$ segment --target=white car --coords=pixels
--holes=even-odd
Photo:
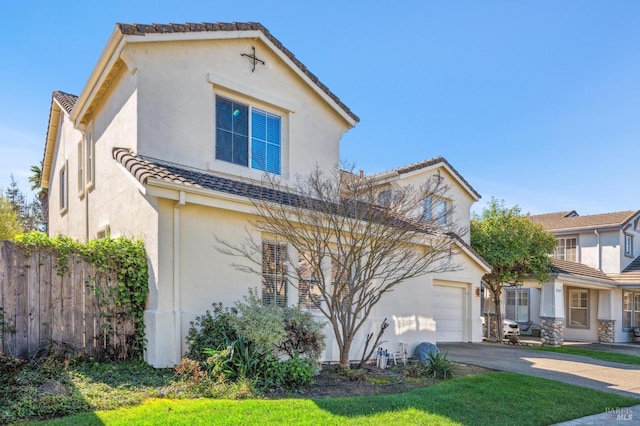
[[[503,324],[503,339],[507,339],[511,336],[520,336],[519,324],[516,322],[508,319],[504,319]],[[482,320],[483,327],[485,323],[485,319],[483,315]]]
[[[504,319],[503,324],[503,338],[508,338],[511,336],[520,336],[520,332],[519,325],[517,322],[507,319]]]

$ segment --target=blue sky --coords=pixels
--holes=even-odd
[[[61,0],[1,1],[0,50],[0,86],[3,98],[0,104],[0,186],[7,187],[11,172],[26,192],[30,165],[39,163],[42,157],[52,91],[59,90],[79,94],[116,23],[159,23],[257,21],[264,25],[362,119],[359,124],[344,136],[341,145],[342,158],[371,173],[443,155],[484,198],[473,209],[479,211],[492,196],[533,214],[576,209],[581,215],[639,209],[640,147],[640,2],[632,0],[604,1],[374,1],[205,1],[179,0],[86,2]]]

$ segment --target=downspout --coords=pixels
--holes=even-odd
[[[89,192],[90,191],[85,188],[85,238],[85,242],[89,242],[89,228],[90,230],[89,223]]]
[[[597,247],[597,260],[598,270],[602,272],[601,257],[600,238],[600,237],[599,233],[597,229],[594,229],[594,232],[597,238],[596,249]]]
[[[186,197],[184,191],[180,191],[178,202],[174,205],[173,214],[173,285],[174,295],[173,299],[174,323],[174,334],[175,338],[174,345],[175,350],[174,359],[175,365],[179,364],[182,355],[181,351],[182,339],[181,327],[180,292],[180,262],[181,258],[180,253],[180,208],[186,204]]]

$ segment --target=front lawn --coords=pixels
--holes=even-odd
[[[254,399],[240,401],[212,399],[150,399],[137,406],[108,411],[98,411],[37,423],[45,425],[121,425],[166,424],[179,425],[216,424],[319,424],[328,425],[371,424],[400,425],[414,424],[473,425],[546,425],[640,403],[638,399],[603,392],[544,379],[503,372],[497,372],[472,376],[459,377],[416,390],[392,395],[312,399],[286,399],[276,400]]]
[[[551,352],[561,353],[588,357],[594,359],[624,364],[640,366],[640,356],[638,356],[622,353],[611,352],[603,350],[597,350],[568,346],[556,347],[538,346],[527,348],[529,349],[533,349]]]

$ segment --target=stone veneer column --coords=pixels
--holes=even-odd
[[[485,321],[483,327],[483,335],[487,340],[494,341],[497,337],[497,328],[499,323],[496,321],[496,317],[497,317],[495,313],[484,313]],[[505,314],[501,314],[502,321],[505,317]],[[487,335],[490,330],[491,336]],[[500,320],[500,324],[504,323]],[[487,328],[487,324],[489,324],[489,328]]]
[[[599,324],[598,327],[599,343],[609,343],[611,344],[615,342],[615,320],[598,320]]]
[[[562,346],[564,338],[563,336],[564,332],[564,318],[541,317],[541,343],[546,346]]]

